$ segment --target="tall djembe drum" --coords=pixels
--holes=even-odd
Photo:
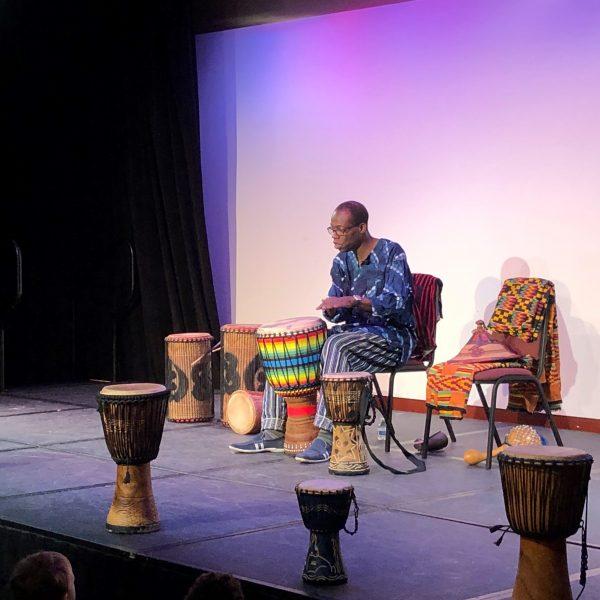
[[[145,533],[158,530],[160,526],[152,489],[150,463],[158,454],[166,415],[169,392],[163,385],[140,383],[105,386],[98,395],[98,409],[100,413],[105,439],[110,455],[117,464],[116,488],[113,501],[106,520],[106,528],[113,533]]]
[[[310,541],[302,577],[305,582],[320,585],[332,585],[346,583],[347,578],[342,559],[338,532],[343,529],[352,536],[358,530],[358,511],[353,486],[342,481],[333,481],[325,479],[315,479],[298,483],[295,489],[304,525],[310,530]],[[355,506],[354,516],[355,518],[354,531],[348,531],[345,526],[352,501]]]
[[[513,593],[513,600],[565,600],[572,599],[566,553],[566,538],[574,534],[579,528],[586,499],[593,457],[583,451],[571,448],[542,446],[514,446],[506,449],[498,455],[506,512],[511,528],[521,536],[518,568]]]
[[[165,338],[166,372],[166,384],[171,390],[168,406],[167,420],[175,422],[204,422],[211,421],[214,417],[214,404],[212,382],[211,347],[213,337],[207,333],[182,333],[169,335]]]
[[[351,373],[321,374],[323,392],[329,415],[333,422],[333,439],[332,452],[329,464],[329,473],[337,475],[361,475],[370,473],[365,449],[361,436],[361,415],[365,415],[370,396],[371,390],[372,375],[367,372],[355,372]]]
[[[320,358],[327,331],[325,323],[320,319],[307,317],[283,320],[263,325],[257,331],[257,341],[266,377],[276,393],[285,399],[287,407],[287,418],[284,442],[284,452],[292,456],[306,449],[316,437],[318,430],[314,425],[314,419],[316,412],[316,395],[320,385]]]
[[[257,345],[256,332],[259,326],[248,324],[226,324],[221,327],[221,373],[220,378],[221,410],[221,421],[224,425],[229,426],[227,411],[229,399],[233,393],[239,390],[243,390],[260,392],[264,390],[265,380]]]

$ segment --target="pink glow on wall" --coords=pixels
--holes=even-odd
[[[504,276],[516,276],[524,269],[557,283],[567,414],[600,417],[594,398],[599,395],[600,321],[596,306],[600,292],[598,231],[600,188],[600,3],[590,0],[577,1],[577,10],[569,0],[512,0],[494,3],[477,0],[417,0],[410,2],[205,36],[204,43],[226,43],[235,57],[227,65],[235,79],[236,164],[236,314],[238,321],[264,321],[297,314],[310,314],[328,287],[328,273],[333,251],[324,231],[332,208],[343,199],[361,199],[371,211],[373,233],[399,241],[406,249],[413,271],[437,273],[444,281],[445,316],[439,330],[439,359],[454,355],[478,318],[488,311]],[[423,398],[424,380],[417,375],[398,393]],[[217,101],[222,90],[203,91]]]

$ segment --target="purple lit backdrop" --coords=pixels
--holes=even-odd
[[[597,235],[600,188],[600,3],[590,0],[574,3],[567,0],[513,0],[500,3],[475,0],[426,0],[200,36],[198,40],[200,106],[205,203],[222,316],[230,301],[236,321],[259,322],[292,315],[309,314],[327,289],[332,247],[324,232],[332,208],[343,199],[360,199],[370,208],[373,233],[401,241],[414,271],[437,273],[444,281],[445,316],[439,330],[439,359],[451,357],[467,337],[474,321],[488,311],[503,278],[528,273],[556,281],[560,314],[562,366],[567,414],[600,417],[595,398],[600,392],[596,365],[600,359],[600,319],[597,315],[600,251]],[[423,376],[405,377],[399,394],[423,398]]]

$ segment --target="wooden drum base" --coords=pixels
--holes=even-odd
[[[358,425],[353,425],[334,423],[332,452],[329,465],[329,474],[345,476],[366,475],[370,471],[363,442],[361,436],[361,431]]]
[[[569,578],[565,539],[551,540],[535,540],[521,535],[518,570],[512,596],[513,600],[571,600],[572,596]]]
[[[160,530],[159,518],[152,490],[150,462],[137,466],[118,465],[114,498],[106,520],[106,527],[109,532],[122,534],[148,533]]]

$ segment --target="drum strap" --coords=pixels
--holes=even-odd
[[[358,520],[359,508],[356,499],[355,494],[353,489],[351,499],[354,505],[354,520],[355,522],[353,531],[349,531],[344,524],[344,528],[343,526],[344,531],[350,535],[354,535],[358,530]]]
[[[379,385],[374,377],[373,382],[376,388],[377,394],[377,402],[375,402],[370,386],[365,386],[361,400],[361,416],[360,420],[362,437],[366,447],[371,457],[378,465],[394,474],[411,474],[426,471],[426,465],[424,461],[418,458],[410,452],[397,440],[393,426],[390,419],[388,419],[387,413]],[[366,432],[366,425],[372,424],[375,420],[376,416],[376,412],[378,407],[382,415],[391,438],[399,449],[401,450],[406,459],[416,467],[408,470],[401,470],[385,464],[374,453],[369,444]],[[368,418],[369,409],[372,409],[372,416]]]

